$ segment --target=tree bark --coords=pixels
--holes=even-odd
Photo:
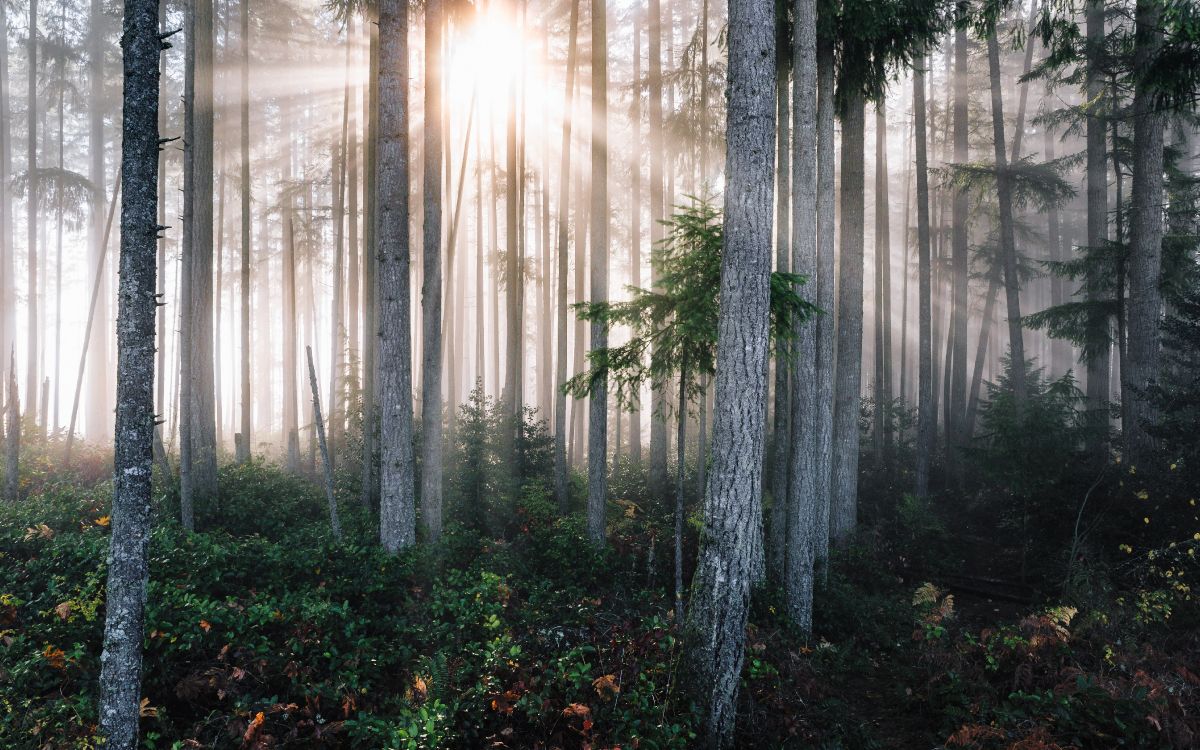
[[[915,480],[915,494],[922,498],[928,496],[930,467],[934,446],[935,418],[933,398],[932,319],[932,298],[928,170],[925,65],[926,57],[922,52],[914,69],[913,88],[913,109],[915,116],[915,148],[918,237],[918,308],[919,330],[918,353],[918,417]]]
[[[411,370],[409,209],[407,59],[407,5],[396,0],[383,0],[379,5],[379,35],[378,110],[376,227],[379,310],[380,438],[381,544],[391,554],[415,544],[414,472],[412,438],[412,375]]]
[[[591,204],[590,303],[602,303],[608,300],[609,207],[608,189],[607,29],[605,0],[591,0],[592,81],[591,178]],[[605,537],[605,515],[607,499],[607,375],[602,373],[594,378],[589,399],[588,440],[588,484],[587,525],[589,538],[594,544],[603,545]],[[608,347],[607,324],[601,320],[592,320],[590,327],[590,349],[594,352]]]
[[[814,564],[819,566],[822,577],[826,577],[830,534],[835,356],[835,250],[834,77],[835,65],[832,41],[819,38],[817,44],[817,262],[816,297],[818,307],[825,313],[817,317],[817,409],[815,486],[816,508]]]
[[[835,543],[842,545],[854,534],[856,526],[859,447],[858,422],[860,402],[863,307],[864,139],[865,103],[861,94],[850,94],[842,112],[840,260],[839,270],[835,402],[830,534]]]
[[[425,532],[430,543],[439,542],[442,532],[442,443],[443,421],[442,385],[442,189],[442,127],[441,83],[443,11],[443,0],[427,0],[425,8],[425,46],[423,185],[422,381],[421,423],[422,431],[421,505]]]
[[[693,684],[702,712],[702,733],[706,747],[717,749],[732,745],[736,702],[744,656],[744,642],[750,590],[756,576],[755,559],[761,547],[761,483],[767,374],[775,119],[773,93],[775,52],[774,3],[769,0],[732,0],[729,9],[728,39],[729,57],[724,249],[722,259],[713,441],[713,462],[705,505],[705,526],[687,626],[688,660],[696,680]]]
[[[966,400],[966,372],[969,312],[969,205],[966,190],[955,190],[952,199],[952,233],[951,240],[952,306],[951,330],[952,364],[949,382],[949,398],[946,405],[949,416],[947,423],[950,429],[946,439],[948,462],[955,480],[961,480],[961,474],[957,472],[959,453],[969,436],[964,432]],[[963,164],[969,160],[969,113],[968,42],[966,29],[958,29],[955,33],[953,96],[953,158],[956,163]]]
[[[665,219],[664,166],[665,141],[663,131],[663,88],[661,0],[648,0],[648,104],[650,221],[651,285],[657,285],[657,273],[654,261],[663,237],[663,228],[660,222]],[[667,487],[667,431],[664,413],[665,383],[660,380],[652,383],[652,408],[649,453],[650,462],[648,479],[651,495],[659,497],[665,495]]]
[[[240,430],[241,436],[240,449],[236,459],[240,462],[248,461],[252,452],[252,417],[250,318],[251,314],[251,190],[249,132],[250,128],[249,101],[249,0],[241,0],[240,17],[240,106],[241,232],[240,300],[241,308],[240,344],[241,350],[240,373]]]
[[[10,350],[10,365],[7,383],[7,393],[5,435],[5,474],[4,499],[10,503],[15,503],[19,497],[19,465],[21,422],[18,381],[16,371],[15,345]]]
[[[159,72],[159,56],[163,46],[158,33],[158,4],[150,0],[125,0],[122,38],[124,85],[123,95],[121,248],[118,323],[118,360],[112,519],[106,586],[107,594],[99,696],[100,731],[112,748],[131,750],[137,746],[145,603],[149,576],[148,555],[155,410],[154,406],[157,212]]]
[[[0,355],[5,352],[12,353],[16,342],[16,282],[13,203],[11,189],[12,167],[12,129],[11,98],[9,75],[8,26],[7,6],[0,2],[0,81]]]
[[[1154,444],[1146,429],[1157,417],[1145,391],[1158,380],[1160,356],[1160,319],[1162,311],[1161,277],[1163,225],[1163,169],[1164,117],[1156,100],[1151,71],[1162,44],[1161,16],[1162,3],[1151,0],[1137,0],[1135,20],[1132,185],[1130,193],[1128,286],[1129,290],[1126,356],[1120,361],[1127,374],[1128,423],[1123,426],[1131,464],[1147,458]]]
[[[312,396],[313,419],[317,434],[323,465],[323,476],[332,532],[335,539],[341,541],[342,533],[334,489],[333,470],[326,435],[325,425],[322,415],[316,371],[313,361],[311,346],[306,346],[306,353],[310,387]]]
[[[571,7],[562,128],[562,138],[557,225],[557,300],[556,318],[557,322],[555,400],[555,493],[560,515],[565,515],[568,508],[568,473],[566,449],[567,426],[566,422],[567,402],[562,387],[567,378],[567,339],[568,335],[567,300],[569,210],[572,140],[572,110],[578,49],[578,36],[579,0],[573,0]]]
[[[1007,308],[1014,404],[1018,418],[1022,416],[1027,395],[1024,345],[1019,298],[1020,290],[1013,218],[1011,177],[1009,173],[1005,150],[1005,127],[1000,79],[999,50],[995,29],[987,37],[992,113],[992,121],[1000,231],[1000,242],[1004,273],[1004,284]]]
[[[26,369],[26,418],[32,425],[37,423],[37,397],[39,386],[38,359],[40,325],[38,319],[38,229],[37,128],[38,104],[37,72],[38,0],[29,0],[29,18],[27,100],[27,202],[27,322],[26,345],[27,356]]]
[[[788,486],[790,470],[790,427],[792,394],[789,385],[794,363],[790,355],[788,341],[776,341],[771,477],[772,508],[768,562],[774,580],[784,581],[787,552],[787,529],[790,501]],[[775,209],[776,271],[787,272],[792,266],[790,255],[792,246],[791,227],[791,165],[790,154],[793,147],[790,128],[792,95],[788,31],[785,14],[779,13],[776,19],[777,40],[775,90],[776,112],[776,205]]]
[[[791,396],[788,510],[785,522],[786,553],[784,563],[788,615],[803,632],[811,631],[814,576],[819,501],[817,496],[819,415],[818,400],[818,330],[816,321],[795,322],[792,356],[789,365],[792,371]],[[817,305],[817,279],[820,274],[817,240],[817,41],[815,0],[798,0],[795,5],[792,65],[795,124],[792,137],[793,202],[791,208],[794,220],[791,228],[792,272],[806,277],[810,283],[795,290]]]

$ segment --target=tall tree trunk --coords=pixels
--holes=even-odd
[[[51,432],[55,431],[61,423],[60,416],[61,350],[62,328],[62,278],[64,202],[61,188],[56,193],[56,247],[55,270],[55,319],[53,381],[55,386],[54,391],[52,421],[49,426]],[[58,153],[57,166],[60,174],[64,168],[65,87],[60,87],[58,92],[57,111],[57,149]],[[61,81],[66,80],[63,58],[60,57],[58,63],[58,76]],[[60,8],[61,27],[65,30],[65,3]]]
[[[7,6],[0,2],[0,355],[13,352],[16,334],[16,281],[15,270],[14,223],[11,185],[12,171],[12,134],[11,95],[10,91]]]
[[[366,25],[369,30],[368,88],[365,93],[366,107],[364,147],[364,193],[365,211],[363,219],[364,234],[363,263],[363,350],[362,358],[363,378],[362,398],[363,452],[360,503],[366,508],[373,508],[380,496],[380,471],[376,460],[379,416],[376,406],[379,394],[378,363],[379,342],[378,257],[378,153],[380,130],[380,64],[381,46],[378,9],[373,6],[366,6]],[[405,149],[404,180],[407,185],[407,153]],[[393,136],[406,135],[406,130]],[[402,229],[407,238],[407,225]]]
[[[251,227],[252,223],[249,132],[250,128],[249,101],[249,0],[241,0],[240,17],[240,126],[241,236],[240,299],[241,308],[240,337],[241,358],[240,365],[240,431],[241,437],[237,459],[240,463],[248,461],[252,452],[252,417],[250,318],[251,314]]]
[[[40,326],[38,318],[38,205],[37,128],[38,105],[37,72],[38,0],[29,0],[28,72],[27,85],[27,172],[26,187],[27,201],[27,325],[26,342],[27,352],[26,375],[26,420],[31,424],[36,424],[39,381],[38,360]]]
[[[1108,210],[1107,133],[1102,100],[1105,91],[1104,70],[1105,7],[1102,0],[1092,0],[1086,7],[1087,66],[1086,95],[1088,103],[1086,120],[1087,244],[1094,251],[1108,243]],[[1088,452],[1102,461],[1106,449],[1103,435],[1109,424],[1108,412],[1111,360],[1111,320],[1107,314],[1092,314],[1088,319],[1089,337],[1103,341],[1099,352],[1086,361],[1086,388],[1091,436]],[[1095,306],[1103,301],[1103,292],[1089,291],[1086,298]]]
[[[121,248],[118,323],[118,361],[112,520],[106,591],[107,595],[99,696],[100,731],[112,748],[131,750],[137,746],[145,604],[149,575],[148,557],[155,408],[154,404],[157,211],[159,56],[163,46],[159,36],[158,4],[150,0],[126,0],[122,36],[124,87],[123,95]]]
[[[567,402],[562,387],[567,378],[567,301],[569,206],[569,197],[571,176],[572,128],[572,110],[578,49],[578,36],[579,0],[573,0],[571,7],[562,128],[562,138],[557,227],[557,298],[556,318],[557,322],[555,400],[555,491],[559,512],[565,515],[568,507],[568,474],[566,448],[567,427],[566,422]]]
[[[212,0],[195,0],[193,12],[194,53],[191,151],[193,164],[192,198],[194,203],[190,232],[192,236],[190,317],[188,323],[191,333],[190,347],[186,349],[192,382],[187,397],[192,401],[189,428],[191,439],[191,477],[196,502],[215,502],[217,491],[217,463],[213,320],[213,13]]]
[[[818,500],[817,496],[819,411],[818,406],[818,331],[816,321],[794,323],[793,353],[786,365],[791,371],[789,477],[785,531],[786,547],[784,580],[788,615],[805,633],[811,630]],[[794,221],[791,228],[792,272],[806,277],[810,282],[796,291],[816,303],[817,286],[814,282],[820,275],[817,241],[817,43],[815,0],[799,0],[794,4],[795,12],[792,63],[795,124],[791,140],[794,196],[791,208]]]
[[[421,494],[423,522],[427,538],[432,544],[440,541],[442,530],[442,441],[443,424],[442,383],[442,269],[441,265],[442,239],[442,132],[441,85],[443,5],[441,0],[427,0],[425,8],[425,46],[423,185],[422,379],[422,447]]]
[[[641,63],[641,40],[644,15],[640,3],[634,13],[634,32],[633,87],[631,101],[631,193],[630,205],[631,217],[630,284],[637,288],[643,288],[642,273],[642,226],[641,169],[642,147],[641,122],[642,113],[641,102],[643,83]],[[640,398],[636,398],[630,406],[629,418],[630,424],[630,456],[634,465],[640,466],[642,461],[642,422]]]
[[[702,713],[704,745],[715,750],[732,745],[751,585],[759,575],[754,561],[761,558],[761,483],[767,378],[775,118],[773,92],[775,53],[774,3],[770,0],[733,0],[729,7],[728,41],[729,57],[724,248],[721,273],[712,466],[705,506],[705,525],[687,625],[688,660],[696,679],[693,685]]]
[[[609,205],[608,190],[607,24],[605,0],[591,0],[592,90],[591,165],[590,303],[608,302]],[[604,544],[607,495],[607,375],[602,373],[593,379],[589,400],[588,431],[588,485],[587,524],[589,540],[598,545]],[[590,327],[590,349],[595,352],[608,347],[607,323],[598,319],[592,321]]]
[[[891,389],[888,374],[890,353],[888,348],[886,309],[891,302],[885,293],[885,276],[890,260],[890,241],[888,181],[886,100],[876,103],[875,183],[874,312],[874,381],[875,408],[873,430],[875,459],[880,464],[884,463],[886,456],[886,441],[887,425],[891,423],[887,413],[891,402]]]
[[[5,473],[4,500],[9,503],[15,503],[19,498],[19,480],[21,423],[18,380],[16,372],[16,362],[15,347],[10,347],[10,365],[7,379],[5,437]]]
[[[770,530],[771,536],[768,552],[770,572],[775,580],[784,581],[788,546],[787,535],[790,501],[788,489],[791,454],[789,446],[792,393],[789,388],[791,372],[795,366],[786,341],[776,341],[771,476],[772,509]],[[776,112],[776,204],[775,211],[776,271],[787,272],[792,266],[790,255],[793,243],[791,235],[791,162],[792,136],[790,128],[792,95],[790,61],[791,41],[788,37],[787,14],[780,10],[776,18],[777,41],[775,90]]]
[[[396,0],[383,0],[379,5],[379,37],[378,108],[376,228],[379,305],[379,345],[381,457],[380,468],[381,502],[380,540],[386,551],[394,553],[415,543],[414,472],[412,438],[412,375],[411,371],[409,210],[407,60],[407,5]]]
[[[319,443],[323,466],[323,476],[332,533],[336,540],[341,540],[342,534],[334,488],[333,471],[320,402],[316,371],[313,361],[311,346],[306,346],[306,354],[310,388],[312,396],[313,420]]]
[[[657,285],[657,273],[654,262],[663,234],[662,220],[666,218],[664,200],[664,157],[665,141],[663,131],[662,21],[660,0],[648,0],[648,99],[650,223],[651,283]],[[665,383],[657,381],[652,384],[652,407],[650,441],[649,487],[652,495],[660,497],[665,494],[667,486],[667,431],[664,413]]]
[[[686,463],[685,459],[687,412],[686,382],[687,376],[686,366],[681,364],[677,406],[676,484],[675,488],[673,541],[674,553],[673,563],[674,583],[674,614],[676,623],[684,623],[685,596],[683,588],[683,535]]]
[[[952,200],[951,268],[952,275],[951,354],[952,366],[949,382],[949,398],[945,406],[950,416],[947,422],[949,429],[946,437],[947,457],[951,474],[957,482],[962,480],[959,471],[959,453],[969,436],[963,431],[966,403],[966,372],[969,312],[969,209],[968,196],[966,190],[954,190]],[[953,158],[956,163],[964,164],[969,160],[968,123],[969,112],[968,43],[966,30],[961,28],[955,31],[953,94]]]
[[[195,220],[196,199],[195,150],[195,129],[196,3],[187,3],[184,10],[185,43],[183,111],[183,197],[181,251],[179,270],[179,322],[177,404],[180,453],[180,487],[181,525],[189,532],[195,529],[194,517],[195,491],[193,436],[193,400],[191,396],[195,381],[190,352],[193,348],[194,332],[191,322],[194,308],[193,284],[194,274],[195,234],[192,230]]]
[[[918,307],[919,329],[918,354],[918,416],[915,481],[916,496],[924,498],[928,495],[930,467],[934,448],[935,418],[933,398],[932,319],[932,298],[927,139],[926,108],[925,55],[921,54],[914,69],[913,88],[913,109],[915,117],[915,145],[918,245]]]
[[[506,450],[509,468],[515,468],[518,423],[521,417],[523,339],[521,313],[524,284],[521,260],[520,235],[522,214],[520,200],[524,177],[520,170],[518,132],[518,81],[515,75],[510,85],[506,131],[505,204],[505,229],[506,235],[505,258],[505,373],[502,399],[507,413],[512,420],[506,439]]]
[[[1004,273],[1004,284],[1007,307],[1014,404],[1019,419],[1023,412],[1027,394],[1024,345],[1019,298],[1020,290],[1013,218],[1011,177],[1009,173],[1005,150],[1005,127],[1000,79],[999,48],[994,28],[987,38],[992,112],[992,121],[1000,231],[1000,242]]]
[[[831,40],[818,38],[817,49],[817,270],[816,297],[818,307],[827,313],[817,317],[817,386],[816,477],[815,481],[816,509],[814,564],[819,565],[822,577],[826,576],[830,533],[833,451],[833,425],[836,327],[834,318],[835,300],[835,231],[834,73],[835,69],[834,52]]]
[[[830,534],[837,544],[845,544],[856,530],[858,469],[858,419],[860,402],[863,306],[864,144],[865,103],[862,95],[849,95],[842,113],[840,263],[839,267],[836,370]]]
[[[1137,0],[1135,16],[1134,74],[1135,78],[1131,199],[1129,218],[1128,313],[1127,350],[1120,363],[1127,373],[1129,409],[1129,421],[1123,425],[1131,463],[1146,459],[1153,448],[1153,441],[1146,429],[1156,417],[1145,390],[1158,380],[1160,356],[1160,319],[1162,311],[1161,277],[1163,225],[1163,152],[1165,116],[1160,112],[1151,75],[1162,44],[1162,3],[1151,0]]]

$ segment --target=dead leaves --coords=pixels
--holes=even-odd
[[[44,523],[31,527],[27,528],[23,537],[24,541],[30,541],[36,538],[47,540],[53,539],[56,532]]]
[[[616,679],[614,674],[607,674],[593,680],[592,684],[597,696],[605,700],[609,700],[620,692],[620,687]]]

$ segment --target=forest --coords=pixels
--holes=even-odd
[[[1200,1],[1186,0],[0,0],[0,747],[17,750],[267,748],[630,750],[767,748],[1009,750],[1200,747],[1200,607],[1191,592],[1200,540]]]

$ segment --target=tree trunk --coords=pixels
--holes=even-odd
[[[605,0],[591,0],[592,58],[591,201],[590,303],[608,302],[609,205],[608,190],[607,32]],[[602,373],[593,380],[589,402],[588,429],[588,537],[594,544],[603,545],[605,537],[605,515],[607,499],[607,375]],[[592,320],[590,327],[590,349],[594,352],[608,347],[607,324],[601,320]]]
[[[784,581],[787,552],[787,530],[790,500],[788,489],[790,469],[790,426],[792,394],[789,388],[789,376],[795,364],[790,355],[788,342],[778,340],[776,347],[771,475],[772,512],[770,545],[768,550],[770,571],[775,580]],[[782,15],[776,19],[777,40],[775,90],[777,130],[776,135],[776,206],[775,211],[776,271],[787,272],[792,266],[790,255],[792,243],[790,223],[791,218],[790,153],[792,148],[790,124],[791,99],[790,42],[786,35],[789,27]]]
[[[121,170],[124,194],[121,215],[120,288],[117,328],[118,360],[112,521],[107,576],[107,595],[99,697],[100,732],[114,749],[131,750],[137,746],[145,605],[149,575],[148,556],[155,410],[154,406],[157,212],[159,56],[163,46],[158,33],[158,4],[149,0],[125,0],[122,41],[124,78]]]
[[[414,473],[412,439],[412,375],[411,370],[409,209],[407,63],[407,6],[397,0],[385,0],[379,4],[379,40],[377,172],[378,176],[376,202],[378,255],[380,411],[381,448],[380,479],[381,490],[380,531],[382,547],[392,554],[415,543]]]
[[[562,388],[567,378],[567,338],[568,334],[567,301],[569,205],[572,141],[572,109],[578,49],[578,34],[579,0],[573,0],[571,8],[562,128],[562,139],[557,226],[557,323],[555,401],[555,493],[560,515],[565,515],[568,508],[568,473],[566,449],[567,426],[566,419],[567,403]]]
[[[918,238],[918,308],[919,330],[918,353],[918,418],[916,452],[915,493],[921,499],[928,496],[930,467],[934,447],[935,417],[933,399],[932,314],[932,298],[927,139],[926,108],[925,55],[921,54],[914,69],[913,88],[913,110],[915,114],[915,149]]]
[[[819,413],[818,370],[818,330],[816,321],[795,322],[792,356],[788,365],[792,371],[789,469],[788,512],[784,522],[786,545],[784,576],[788,615],[803,632],[811,631],[816,535],[819,503],[817,494]],[[793,176],[792,272],[805,276],[810,282],[796,291],[815,304],[820,273],[817,242],[817,64],[816,0],[799,0],[795,5],[792,69],[794,80],[793,92],[795,123],[791,144],[793,149]]]
[[[1164,115],[1159,111],[1151,71],[1162,44],[1161,16],[1163,4],[1149,0],[1137,0],[1135,16],[1134,76],[1136,80],[1133,107],[1134,124],[1132,164],[1133,180],[1130,193],[1129,236],[1127,351],[1120,364],[1127,373],[1128,422],[1123,426],[1131,463],[1148,458],[1154,443],[1146,429],[1156,418],[1145,390],[1158,380],[1160,355],[1160,319],[1162,311],[1161,278],[1163,223],[1163,169]]]
[[[249,101],[249,0],[241,0],[240,19],[240,116],[241,242],[242,247],[240,274],[241,315],[240,340],[241,355],[240,368],[240,431],[241,435],[240,450],[237,456],[239,462],[249,461],[252,451],[252,417],[250,318],[251,314],[251,227],[252,223],[249,132],[250,128]]]
[[[10,503],[15,503],[19,497],[19,463],[21,424],[18,381],[16,371],[15,346],[10,348],[10,367],[8,372],[5,435],[5,474],[4,499]]]
[[[816,298],[818,307],[827,313],[817,317],[817,391],[818,395],[816,445],[816,511],[814,564],[820,566],[821,576],[826,577],[830,532],[832,473],[833,418],[836,328],[834,319],[835,299],[835,252],[834,75],[835,67],[833,46],[829,40],[817,39],[817,271]]]
[[[864,136],[865,105],[862,95],[850,95],[841,114],[842,121],[840,258],[838,290],[838,304],[833,464],[830,533],[835,543],[844,545],[854,533],[856,526],[859,445],[858,422],[860,402],[863,306]]]
[[[1007,307],[1014,405],[1019,419],[1023,413],[1027,394],[1024,345],[1019,298],[1020,292],[1012,206],[1012,190],[1005,150],[1005,125],[1003,117],[1003,102],[1000,82],[999,47],[994,29],[987,37],[992,113],[992,121],[1000,231],[1000,242],[1004,273],[1004,284]]]
[[[696,680],[693,684],[702,712],[702,733],[706,747],[717,749],[732,745],[737,693],[741,675],[750,589],[756,577],[755,558],[761,559],[761,483],[767,379],[770,255],[772,227],[774,109],[773,90],[775,54],[774,3],[769,0],[735,0],[730,3],[728,31],[729,58],[724,249],[722,259],[712,466],[705,506],[705,526],[687,626],[688,660]]]
[[[12,131],[11,94],[9,84],[9,62],[7,6],[0,2],[0,81],[0,354],[13,352],[16,341],[16,281],[14,235],[14,223],[11,185],[12,171]]]
[[[630,210],[631,216],[630,283],[635,288],[643,288],[642,275],[642,232],[641,163],[642,155],[641,114],[641,102],[643,82],[641,63],[642,48],[641,44],[643,12],[640,7],[634,11],[633,72],[633,88],[631,100],[631,186]],[[642,460],[642,423],[640,398],[636,398],[630,406],[629,416],[630,426],[629,444],[632,463],[640,467]]]
[[[663,237],[663,227],[660,222],[665,219],[664,178],[663,89],[661,0],[648,0],[648,99],[650,223],[651,285],[657,285],[657,272],[654,260]],[[659,497],[665,495],[667,487],[667,431],[664,413],[665,383],[660,380],[652,383],[652,406],[649,457],[649,488],[652,496]]]
[[[38,0],[29,0],[28,70],[27,99],[27,263],[27,319],[26,406],[25,415],[29,424],[37,424],[37,397],[39,385],[38,357],[40,325],[38,319],[38,225],[37,133],[38,96],[37,79],[37,36]]]
[[[194,203],[189,231],[192,236],[190,303],[188,326],[191,330],[190,346],[185,349],[192,385],[185,395],[191,400],[189,431],[191,439],[191,479],[196,502],[214,502],[217,495],[217,456],[216,433],[213,320],[213,0],[195,0],[193,11],[194,48],[191,155],[193,164],[192,199]]]
[[[676,471],[677,477],[674,502],[674,603],[674,614],[676,623],[684,623],[683,556],[683,537],[686,459],[685,459],[687,411],[686,382],[687,374],[686,368],[681,368],[678,392],[677,410],[677,441],[676,452],[677,464]]]
[[[318,439],[323,465],[323,475],[332,533],[335,539],[341,541],[342,533],[334,489],[333,470],[326,435],[325,425],[322,415],[316,371],[313,361],[311,346],[306,346],[306,353],[310,387],[312,396],[313,419]]]
[[[442,386],[442,189],[442,135],[441,85],[443,6],[441,0],[427,0],[425,8],[425,44],[423,192],[422,377],[422,450],[421,491],[422,516],[427,539],[434,544],[440,541],[442,530],[442,443],[443,421]]]
[[[875,407],[873,431],[875,459],[881,465],[886,462],[886,437],[890,420],[887,413],[891,402],[891,388],[888,375],[889,367],[888,360],[890,355],[888,346],[886,310],[891,301],[886,294],[885,280],[890,258],[890,240],[888,183],[886,101],[876,103],[875,193],[874,322],[875,329],[874,374],[874,387]]]
[[[378,430],[380,422],[377,407],[379,392],[379,332],[378,238],[379,216],[377,200],[380,126],[380,67],[381,45],[378,9],[367,5],[366,16],[370,36],[364,146],[364,200],[365,204],[363,262],[363,385],[362,394],[363,453],[360,503],[365,508],[373,508],[380,496],[380,473],[376,459]],[[400,153],[404,158],[404,183],[407,191],[407,147]],[[400,130],[394,137],[407,136],[407,130]],[[407,238],[407,224],[402,231]]]
[[[957,472],[959,453],[969,436],[964,431],[966,400],[966,367],[968,342],[969,302],[969,202],[966,190],[957,190],[953,192],[952,205],[951,267],[952,277],[951,358],[953,362],[949,382],[949,398],[946,405],[950,417],[947,424],[950,429],[946,437],[948,465],[955,481],[961,481],[961,473]],[[964,164],[969,160],[968,123],[969,111],[968,45],[966,29],[959,29],[955,31],[953,121],[953,158],[956,163]]]

